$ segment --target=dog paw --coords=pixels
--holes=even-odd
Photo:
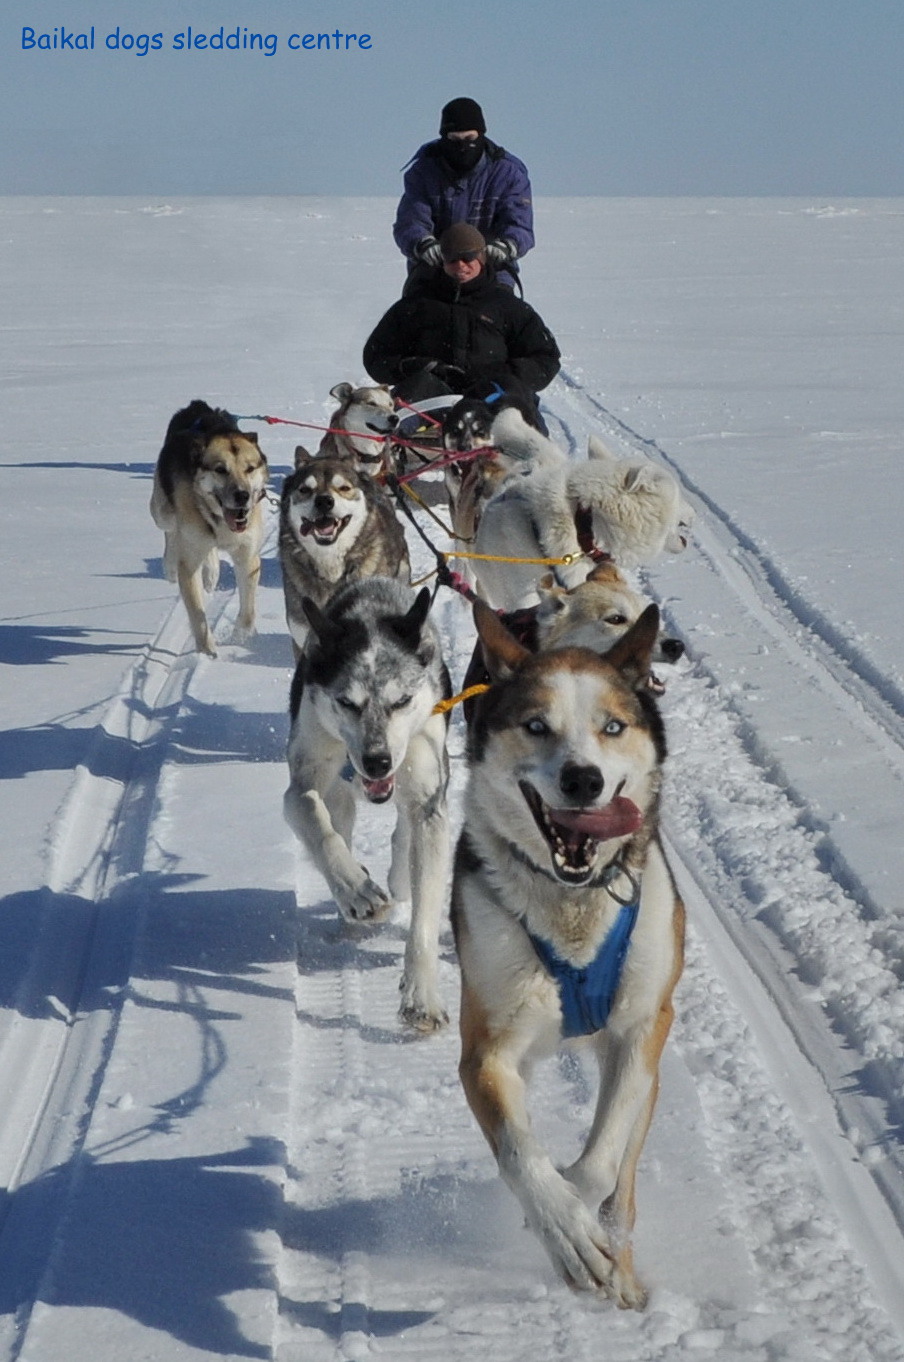
[[[642,1311],[647,1307],[648,1293],[632,1272],[626,1272],[619,1268],[614,1273],[611,1281],[605,1288],[606,1293],[620,1309]]]
[[[437,996],[427,993],[423,993],[415,986],[410,985],[403,976],[400,985],[402,996],[399,1009],[399,1016],[403,1024],[422,1034],[433,1034],[448,1025],[449,1017]]]
[[[249,626],[240,623],[236,623],[232,631],[230,639],[230,643],[234,645],[245,645],[256,632],[253,625]]]
[[[618,1273],[615,1257],[610,1247],[605,1229],[583,1203],[571,1187],[562,1181],[560,1186],[547,1192],[540,1204],[527,1210],[528,1225],[543,1243],[557,1273],[572,1289],[600,1293],[617,1299],[614,1287]]]
[[[355,923],[366,922],[377,922],[383,920],[390,912],[393,902],[382,888],[366,875],[361,883],[336,892],[336,901],[342,916],[346,921]]]

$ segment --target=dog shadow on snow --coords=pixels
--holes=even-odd
[[[281,1219],[281,1195],[277,1180],[263,1171],[283,1162],[282,1148],[269,1140],[251,1139],[245,1147],[210,1156],[109,1161],[86,1154],[79,1158],[74,1192],[69,1187],[69,1169],[56,1167],[16,1190],[5,1206],[6,1241],[15,1241],[18,1250],[0,1273],[0,1313],[12,1315],[35,1298],[44,1274],[52,1226],[57,1222],[60,1202],[69,1194],[58,1253],[51,1252],[52,1282],[48,1298],[53,1306],[99,1308],[121,1313],[209,1355],[248,1358],[272,1358],[269,1341],[247,1339],[225,1300],[230,1293],[273,1289],[273,1267],[257,1249],[253,1236],[274,1231]]]
[[[378,925],[346,923],[339,915],[333,900],[324,900],[317,904],[299,909],[297,955],[299,972],[303,977],[347,971],[362,975],[375,970],[388,969],[396,973],[400,971],[404,955],[407,926],[391,919]],[[304,1008],[304,990],[302,986],[295,1013],[300,1024],[316,1030],[354,1031],[366,1042],[399,1046],[424,1046],[424,1037],[394,1021],[390,1028],[366,1022],[351,1012],[336,1017],[323,1017]],[[440,961],[455,966],[456,959],[449,929],[440,941]]]
[[[84,1152],[0,1198],[0,1313],[13,1315],[32,1301],[51,1267],[53,1303],[117,1310],[212,1355],[270,1358],[269,1346],[244,1338],[226,1301],[231,1292],[273,1288],[273,1267],[262,1259],[254,1234],[279,1231],[283,1200],[272,1171],[286,1162],[282,1145],[275,1139],[250,1139],[244,1148],[193,1157],[141,1158],[142,1143],[176,1149],[187,1118],[204,1107],[230,1060],[230,1030],[242,1021],[241,996],[249,995],[292,1009],[294,990],[279,983],[270,968],[295,959],[295,900],[291,892],[256,889],[210,891],[194,888],[192,875],[135,876],[100,905],[45,889],[0,900],[0,1004],[32,1018],[117,1011],[125,997],[134,1009],[182,1014],[181,1080],[164,1100],[141,1104],[141,1073],[131,1076],[136,1098],[111,1125],[116,1132],[104,1146],[93,1145],[90,1130]]]
[[[49,1226],[56,1223],[61,1200],[69,1196],[62,1231],[56,1229],[58,1252],[51,1252],[51,1285],[44,1298],[57,1307],[102,1309],[117,1312],[213,1357],[271,1358],[271,1339],[246,1337],[227,1300],[232,1293],[272,1292],[277,1285],[274,1264],[257,1246],[256,1237],[278,1233],[289,1249],[318,1255],[338,1269],[347,1253],[363,1252],[421,1265],[425,1257],[472,1268],[485,1256],[485,1235],[499,1233],[498,1217],[487,1231],[486,1205],[495,1192],[488,1183],[465,1183],[452,1176],[409,1180],[395,1196],[343,1201],[312,1211],[284,1207],[279,1178],[273,1174],[285,1161],[282,1145],[270,1139],[254,1138],[241,1147],[210,1155],[113,1161],[87,1153],[80,1157],[74,1192],[69,1189],[68,1170],[57,1167],[19,1188],[4,1206],[7,1232],[19,1249],[0,1275],[0,1314],[11,1316],[35,1297],[44,1276]],[[409,1288],[397,1283],[393,1295],[406,1300],[402,1307],[381,1309],[363,1300],[284,1297],[280,1303],[283,1316],[334,1341],[352,1327],[374,1338],[388,1338],[436,1318],[436,1309],[426,1308],[436,1284],[426,1287],[414,1272]],[[268,1335],[275,1323],[266,1308],[251,1308]],[[504,1221],[509,1232],[518,1225],[512,1213]]]
[[[261,571],[259,583],[260,588],[282,589],[282,577],[278,558],[266,549],[261,554]],[[142,579],[165,580],[162,556],[145,558],[145,570],[136,572],[111,574],[120,579]],[[216,592],[233,592],[236,588],[236,580],[232,563],[226,558],[222,556]]]
[[[339,1271],[347,1255],[358,1253],[372,1257],[375,1277],[389,1280],[396,1309],[376,1309],[366,1300],[343,1300],[341,1314],[335,1301],[283,1298],[283,1317],[335,1341],[349,1330],[382,1339],[437,1319],[436,1292],[448,1284],[450,1270],[460,1277],[472,1274],[476,1289],[486,1284],[487,1265],[498,1262],[501,1253],[514,1270],[537,1273],[539,1257],[522,1229],[523,1218],[494,1175],[478,1181],[451,1172],[426,1175],[403,1168],[399,1192],[369,1199],[340,1200],[316,1209],[290,1208],[283,1233],[283,1243],[291,1249],[327,1260]],[[376,1281],[372,1298],[380,1299],[380,1283]]]

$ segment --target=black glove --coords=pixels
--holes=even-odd
[[[398,371],[401,376],[409,376],[416,373],[435,369],[437,362],[425,356],[408,356],[401,359],[398,364]]]
[[[438,242],[434,236],[428,236],[421,239],[414,248],[414,253],[417,260],[430,267],[440,267],[443,263],[442,253]]]
[[[496,267],[509,264],[517,259],[517,249],[513,242],[506,239],[499,238],[487,243],[486,253],[488,260]]]
[[[463,370],[456,366],[439,362],[433,362],[430,367],[435,377],[455,391],[459,391],[465,382],[465,375]]]

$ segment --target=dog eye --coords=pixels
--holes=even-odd
[[[225,464],[220,463],[214,466],[214,472],[219,475],[224,475],[228,472]]]
[[[344,709],[356,714],[361,712],[362,707],[348,698],[339,696],[337,699],[337,704]]]
[[[538,717],[534,717],[526,721],[523,726],[526,732],[533,736],[545,736],[550,732],[549,727],[545,721]]]
[[[627,726],[624,722],[615,718],[611,718],[604,726],[603,731],[604,735],[614,737],[620,736]]]
[[[406,695],[396,701],[391,703],[389,707],[394,711],[402,709],[409,705],[412,699],[412,695]]]
[[[624,614],[618,613],[614,613],[607,617],[606,618],[606,623],[615,626],[620,626],[628,623],[628,619]]]

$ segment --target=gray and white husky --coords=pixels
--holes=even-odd
[[[350,922],[376,922],[387,916],[395,900],[411,898],[411,923],[405,954],[400,1015],[406,1023],[423,1032],[436,1029],[448,1020],[440,999],[437,980],[439,926],[449,877],[449,838],[446,799],[448,764],[445,744],[447,717],[435,708],[452,691],[436,632],[429,619],[430,593],[425,587],[417,594],[393,578],[371,577],[341,589],[322,611],[311,599],[304,600],[310,628],[292,684],[288,752],[290,780],[284,799],[285,818],[326,880],[343,918]],[[395,799],[398,808],[387,893],[352,854],[356,798],[379,804]]]

